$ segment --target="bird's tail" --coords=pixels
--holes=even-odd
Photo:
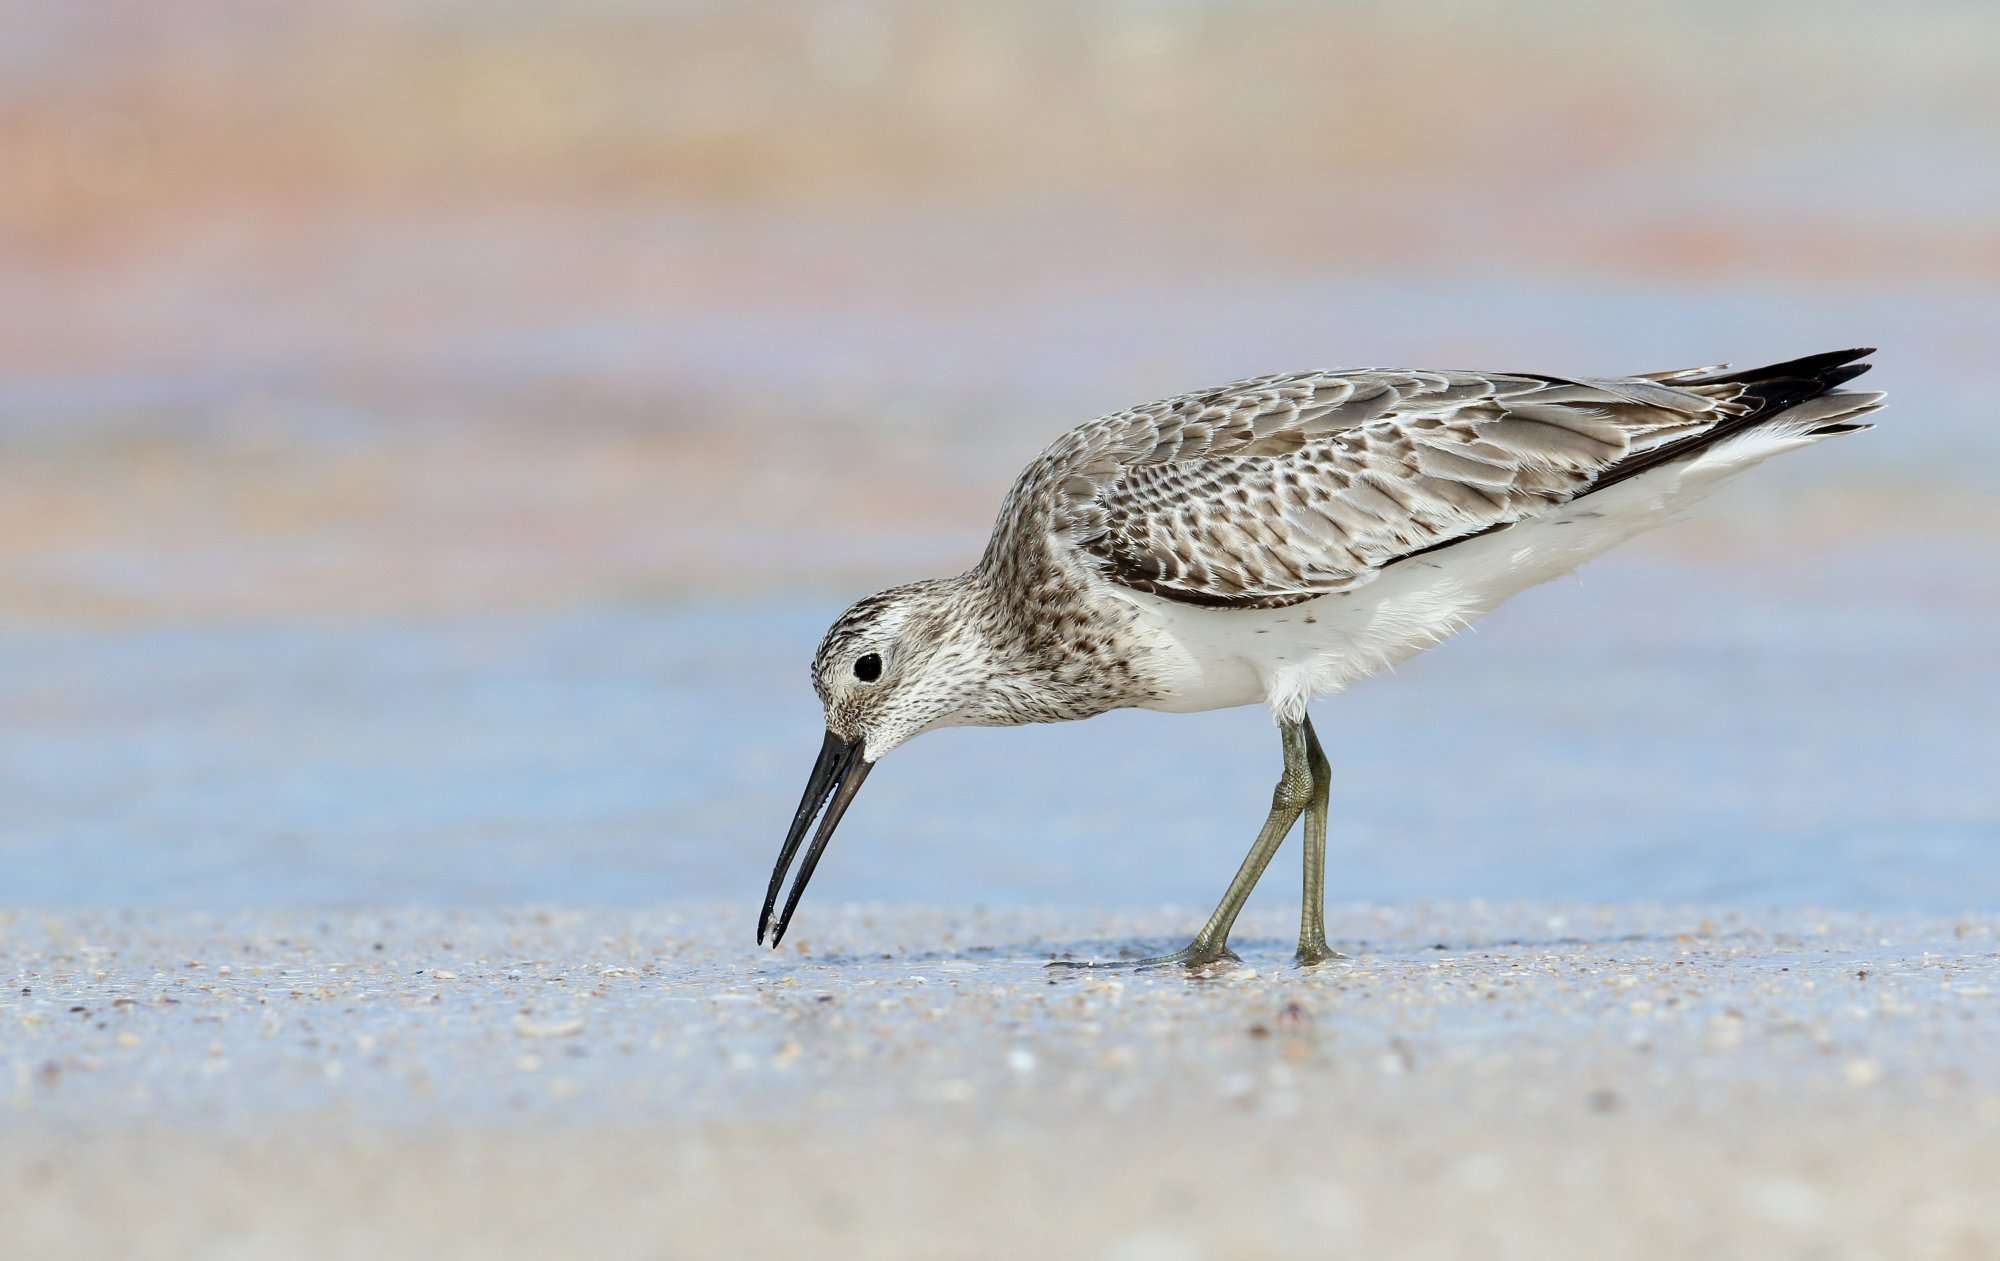
[[[1844,391],[1837,388],[1868,371],[1872,365],[1861,360],[1875,352],[1870,347],[1823,353],[1740,372],[1728,371],[1728,365],[1654,374],[1649,378],[1674,387],[1715,395],[1741,406],[1742,411],[1702,432],[1649,450],[1618,465],[1593,487],[1593,491],[1667,463],[1702,455],[1738,438],[1753,437],[1777,450],[1873,427],[1860,419],[1882,407],[1886,395],[1878,392]]]
[[[1862,430],[1871,426],[1844,422],[1843,418],[1877,409],[1884,397],[1881,393],[1837,392],[1838,387],[1869,371],[1872,365],[1861,360],[1875,352],[1872,347],[1819,354],[1742,372],[1723,374],[1684,385],[1742,385],[1742,392],[1737,401],[1751,405],[1749,411],[1729,424],[1744,427],[1819,400],[1828,400],[1810,415],[1791,418],[1803,421],[1818,419],[1824,423],[1808,432],[1815,437]]]

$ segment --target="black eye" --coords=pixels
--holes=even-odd
[[[857,659],[854,665],[854,671],[856,678],[863,682],[875,682],[882,674],[882,661],[880,655],[875,653],[868,653]]]

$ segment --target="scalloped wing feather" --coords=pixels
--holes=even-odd
[[[1583,493],[1622,459],[1709,429],[1742,411],[1740,383],[1666,384],[1676,377],[1575,380],[1521,375],[1366,370],[1263,377],[1114,414],[1071,431],[1025,472],[1008,505],[1017,527],[1043,517],[1050,532],[1113,583],[1191,603],[1239,607],[1277,607],[1357,587],[1400,558],[1527,518]]]

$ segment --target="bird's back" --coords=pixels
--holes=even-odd
[[[1737,374],[1718,367],[1603,380],[1526,374],[1373,369],[1295,373],[1251,379],[1114,413],[1071,430],[1025,469],[1004,504],[981,569],[1026,587],[1064,572],[1190,605],[1243,609],[1284,607],[1363,586],[1397,563],[1511,526],[1652,470],[1687,461],[1758,428],[1792,428],[1804,441],[1861,428],[1856,419],[1879,406],[1881,395],[1834,392],[1865,369],[1864,352],[1844,350]]]

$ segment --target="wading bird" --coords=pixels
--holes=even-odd
[[[1307,704],[1444,640],[1519,591],[1563,574],[1627,538],[1672,519],[1723,481],[1773,455],[1861,429],[1884,395],[1837,389],[1866,370],[1868,350],[1843,350],[1738,373],[1717,367],[1609,379],[1450,371],[1350,370],[1264,376],[1111,414],[1068,432],[1025,468],[1005,499],[985,553],[969,573],[887,588],[839,615],[816,650],[811,675],[825,712],[825,740],[773,870],[757,933],[776,948],[839,822],[877,761],[912,737],[940,726],[1021,724],[1081,719],[1126,706],[1185,713],[1263,702],[1277,720],[1284,762],[1264,824],[1217,908],[1184,951],[1121,966],[1207,965],[1233,957],[1227,938],[1240,909],[1294,822],[1305,816],[1304,894],[1296,961],[1307,966],[1335,956],[1324,939],[1323,888],[1330,771],[1307,714]],[[820,820],[782,913],[772,922],[780,887],[816,817]]]

